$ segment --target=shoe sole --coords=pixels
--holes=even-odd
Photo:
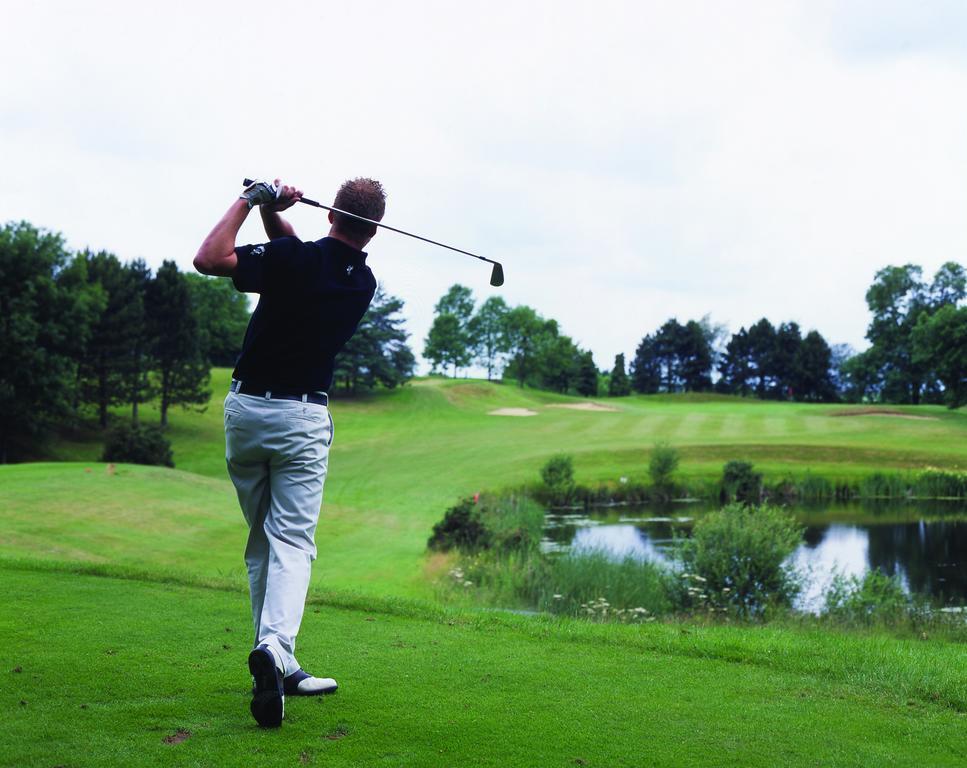
[[[280,727],[284,716],[284,695],[281,675],[277,669],[274,659],[270,651],[257,648],[251,652],[248,658],[248,665],[255,682],[255,688],[250,708],[252,715],[258,724],[263,727]]]

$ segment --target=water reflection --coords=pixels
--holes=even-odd
[[[803,542],[791,557],[791,562],[807,576],[807,585],[800,607],[816,608],[834,573],[860,577],[872,567],[899,578],[908,590],[927,595],[944,604],[967,603],[967,505],[934,502],[928,505],[845,504],[791,509],[805,527]],[[693,519],[707,512],[708,507],[678,507],[667,509],[648,508],[609,510],[593,515],[548,515],[545,546],[546,550],[604,550],[619,558],[627,556],[668,563],[668,550],[676,537],[689,536]]]

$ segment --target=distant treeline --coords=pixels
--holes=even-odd
[[[967,277],[961,264],[945,263],[929,285],[921,280],[921,269],[913,265],[880,269],[865,297],[873,318],[866,333],[871,348],[857,355],[846,345],[831,346],[818,330],[804,331],[792,320],[775,325],[765,318],[732,334],[706,317],[681,323],[674,317],[643,338],[628,366],[624,354],[617,355],[610,371],[598,371],[590,351],[579,348],[554,320],[544,318],[527,305],[510,308],[500,297],[491,297],[476,308],[470,289],[456,284],[439,300],[423,353],[434,369],[455,375],[472,363],[483,367],[489,378],[498,376],[526,385],[585,396],[698,392],[715,392],[768,399],[825,402],[946,403],[953,408],[967,403]]]
[[[210,366],[234,366],[250,315],[247,296],[236,291],[229,280],[181,272],[173,261],[165,261],[154,274],[140,258],[126,262],[105,251],[68,251],[62,236],[22,222],[0,226],[0,463],[31,454],[33,445],[52,427],[67,427],[90,421],[106,428],[112,407],[129,406],[132,423],[138,423],[141,403],[158,400],[161,426],[166,426],[171,405],[204,407],[210,400]],[[351,391],[380,384],[391,387],[411,376],[415,362],[402,329],[402,301],[379,291],[354,338],[340,357],[336,377]]]

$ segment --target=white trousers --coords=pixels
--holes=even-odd
[[[314,536],[321,505],[333,428],[328,408],[318,404],[229,393],[225,401],[226,462],[249,532],[245,555],[248,572],[256,644],[267,643],[278,653],[287,676],[300,668],[294,654],[296,637],[302,621],[312,562],[316,556]]]

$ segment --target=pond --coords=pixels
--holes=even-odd
[[[805,529],[803,540],[789,561],[806,576],[806,587],[797,607],[816,611],[834,573],[861,576],[873,567],[899,578],[907,590],[928,596],[938,605],[960,605],[967,603],[967,503],[939,502],[843,503],[820,506],[794,506],[789,508]],[[547,551],[581,551],[603,550],[616,558],[631,557],[667,563],[674,538],[689,536],[695,520],[713,508],[705,503],[612,507],[590,513],[547,513],[543,548]]]

